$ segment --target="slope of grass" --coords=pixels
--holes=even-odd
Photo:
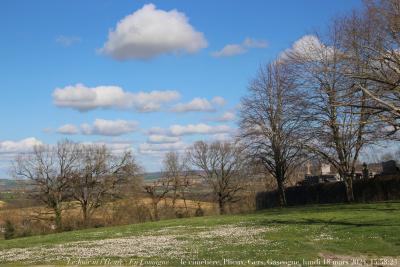
[[[195,265],[243,265],[268,265],[274,261],[295,261],[304,265],[303,260],[323,261],[330,260],[350,261],[356,259],[367,261],[377,258],[388,257],[393,263],[400,254],[400,202],[389,202],[387,203],[341,205],[323,205],[269,210],[248,214],[192,218],[171,220],[115,227],[91,229],[0,241],[0,264],[69,264],[73,263],[102,264],[109,263],[104,261],[119,261],[126,265],[135,263],[145,265],[145,261],[150,265]],[[188,260],[204,260],[204,262],[188,262]]]

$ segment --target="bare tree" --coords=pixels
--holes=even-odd
[[[355,12],[343,20],[343,30],[344,36],[342,46],[348,60],[347,63],[350,67],[346,69],[346,74],[353,79],[353,91],[360,91],[365,94],[367,98],[371,100],[368,106],[379,119],[392,126],[388,133],[394,134],[400,126],[400,2],[397,0],[369,0],[364,2],[364,9],[360,12]]]
[[[56,230],[62,230],[62,212],[65,206],[62,203],[70,198],[70,180],[78,164],[79,159],[78,144],[68,141],[63,141],[54,146],[43,145],[35,147],[33,153],[19,155],[16,159],[13,165],[13,174],[18,178],[30,180],[33,188],[30,195],[37,199],[53,211],[55,218]]]
[[[72,198],[77,201],[81,207],[84,225],[87,225],[95,210],[102,206],[107,201],[116,197],[120,197],[123,186],[129,186],[133,183],[138,182],[138,176],[139,168],[135,161],[131,152],[125,152],[121,154],[113,154],[105,145],[81,145],[79,148],[79,164],[71,177]]]
[[[153,212],[153,218],[154,220],[158,220],[160,219],[158,209],[158,205],[161,200],[166,199],[166,195],[171,191],[171,181],[172,180],[163,178],[147,184],[144,187],[146,193],[150,196],[151,200],[151,204]]]
[[[345,183],[347,199],[350,202],[354,200],[352,181],[359,156],[363,147],[373,141],[377,133],[371,112],[368,108],[369,101],[364,91],[353,91],[354,80],[345,73],[350,67],[347,60],[347,56],[341,48],[342,35],[340,24],[334,22],[324,44],[320,38],[305,44],[306,49],[294,51],[287,55],[289,64],[296,70],[296,77],[305,89],[307,104],[305,111],[310,120],[310,129],[309,133],[310,139],[306,147],[325,161],[333,165]]]
[[[248,96],[244,97],[241,103],[240,137],[251,157],[276,179],[280,198],[280,202],[282,206],[286,206],[286,201],[284,185],[291,173],[298,165],[303,157],[304,157],[302,147],[305,141],[306,117],[298,111],[304,108],[303,97],[297,86],[290,70],[287,65],[278,60],[269,64],[265,67],[261,67],[255,79],[250,83]]]
[[[175,207],[176,201],[179,197],[183,199],[186,211],[187,211],[186,195],[186,191],[190,185],[189,177],[190,171],[184,159],[181,159],[180,155],[176,152],[169,152],[165,154],[163,162],[163,174],[164,178],[170,181],[172,194],[173,194],[172,199],[172,205],[174,209]]]
[[[244,169],[246,165],[246,161],[241,147],[227,142],[221,142],[217,141],[211,144],[208,144],[202,141],[197,141],[188,151],[188,158],[194,167],[201,171],[200,175],[208,185],[212,188],[214,196],[218,204],[220,214],[226,214],[226,204],[237,202],[239,199],[238,193],[243,189],[242,182]]]

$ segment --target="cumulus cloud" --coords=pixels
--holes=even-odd
[[[181,125],[174,125],[170,127],[170,131],[172,135],[177,136],[185,135],[198,134],[207,134],[224,133],[228,132],[231,130],[229,126],[225,125],[209,126],[211,125],[203,124],[197,124],[193,125],[193,124],[183,126]]]
[[[247,53],[249,49],[254,48],[266,48],[268,45],[266,41],[262,40],[258,40],[251,38],[247,38],[240,44],[229,44],[223,47],[221,50],[213,52],[211,55],[215,57],[229,57]]]
[[[56,106],[70,108],[78,110],[82,112],[99,108],[106,109],[116,108],[117,109],[133,109],[139,112],[150,112],[160,110],[163,104],[174,101],[180,98],[179,92],[170,90],[162,91],[141,92],[135,93],[124,91],[121,87],[115,86],[99,86],[91,88],[81,84],[77,84],[64,87],[65,88],[56,88],[53,93],[53,101]]]
[[[117,136],[126,134],[134,132],[138,129],[138,122],[134,121],[118,120],[112,120],[96,119],[92,125],[86,124],[81,124],[82,133],[86,135],[94,135],[113,136]]]
[[[114,136],[118,136],[134,132],[138,130],[138,122],[134,121],[118,120],[111,120],[97,119],[91,124],[85,123],[78,127],[71,124],[67,124],[60,127],[57,131],[58,133],[68,135],[74,135],[80,133],[84,135],[91,135]]]
[[[56,43],[57,43],[65,47],[68,47],[76,43],[77,43],[81,42],[81,38],[76,36],[68,36],[60,35],[55,39]]]
[[[220,106],[224,106],[226,104],[226,100],[222,97],[221,96],[217,96],[215,97],[211,100],[213,104]]]
[[[216,111],[216,106],[223,106],[225,103],[225,99],[221,97],[217,96],[219,97],[215,97],[210,101],[204,98],[195,98],[191,101],[187,103],[180,103],[175,105],[171,110],[173,112],[212,112]]]
[[[132,150],[133,146],[133,142],[132,141],[124,140],[103,140],[98,141],[90,142],[85,142],[82,144],[91,145],[104,145],[114,153],[119,154],[117,153],[122,153],[126,151]]]
[[[215,125],[215,126],[204,124],[191,124],[187,125],[173,125],[166,129],[158,127],[150,129],[148,133],[149,137],[146,143],[139,144],[139,153],[146,154],[161,155],[166,152],[171,151],[182,151],[188,147],[188,144],[181,141],[181,136],[197,134],[207,135],[211,135],[211,140],[218,140],[223,141],[230,140],[232,135],[233,131],[229,126],[225,125]]]
[[[243,45],[237,44],[229,44],[225,46],[224,46],[221,50],[213,52],[212,55],[212,56],[217,57],[228,57],[243,54],[247,52],[247,49],[242,46]]]
[[[148,137],[147,143],[157,144],[168,143],[175,143],[180,141],[180,138],[178,137],[168,136],[156,134],[153,134]]]
[[[219,122],[225,122],[234,120],[235,118],[236,117],[234,112],[232,112],[228,111],[217,117],[211,118],[208,120]]]
[[[187,146],[188,145],[182,142],[177,142],[175,143],[163,143],[159,144],[143,143],[139,145],[139,152],[143,154],[158,154],[167,152],[172,151],[183,151]]]
[[[0,141],[0,173],[6,175],[10,169],[12,160],[20,153],[31,153],[34,147],[43,144],[41,141],[33,137],[28,138],[16,141],[10,141],[8,140]]]
[[[293,43],[292,47],[284,51],[279,55],[279,59],[284,60],[288,59],[292,55],[300,56],[310,60],[317,60],[323,57],[332,55],[334,51],[332,47],[327,46],[323,44],[317,36],[313,35],[305,35],[298,40]]]
[[[0,154],[8,154],[30,152],[36,146],[44,144],[39,140],[33,137],[28,138],[17,141],[0,141]]]
[[[194,98],[193,100],[187,103],[180,103],[175,105],[171,110],[171,111],[176,112],[190,112],[195,111],[210,112],[215,111],[214,107],[213,106],[207,99],[203,98]]]
[[[224,133],[220,134],[216,134],[211,136],[211,139],[214,141],[219,141],[223,142],[232,140],[232,134]]]
[[[251,38],[247,38],[243,41],[242,46],[243,46],[247,48],[265,48],[269,45],[268,44],[265,40],[258,40]]]
[[[67,124],[62,126],[57,129],[57,133],[69,135],[74,135],[79,133],[79,128],[76,126],[71,124]]]
[[[166,129],[159,127],[151,127],[153,128],[149,129],[147,133],[150,135],[166,135],[167,131]]]
[[[180,136],[198,134],[209,134],[228,133],[232,130],[231,129],[230,127],[226,125],[216,125],[214,126],[201,123],[200,124],[178,125],[173,125],[168,128],[169,129],[158,128],[154,128],[150,129],[149,134],[154,134],[170,136]]]
[[[165,53],[195,53],[208,45],[203,33],[197,31],[189,23],[187,16],[183,13],[176,10],[166,11],[158,9],[152,4],[147,4],[140,9],[120,20],[114,29],[109,32],[107,41],[100,50],[100,53],[108,55],[117,60],[140,59],[149,59]]]

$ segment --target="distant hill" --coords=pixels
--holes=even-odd
[[[7,179],[0,179],[0,192],[8,191],[12,190],[17,189],[19,185],[24,182],[23,180]],[[159,179],[162,177],[162,172],[149,172],[144,174],[144,181],[149,182]],[[195,173],[200,173],[199,171],[195,171]]]
[[[0,179],[0,191],[7,191],[12,190],[16,188],[17,188],[18,184],[19,181],[12,179]]]
[[[147,181],[151,181],[156,180],[160,178],[161,178],[162,174],[162,172],[148,172],[150,173],[145,173],[144,176],[144,180]]]
[[[148,181],[147,182],[156,180],[161,178],[162,176],[162,172],[149,172],[144,174],[144,181]],[[201,173],[201,171],[193,171],[193,174],[196,175]]]
[[[2,179],[4,178],[0,179],[0,192],[9,191],[19,188],[17,187],[22,184],[21,183],[25,182],[21,180],[9,179]],[[148,182],[156,180],[160,178],[161,178],[162,174],[161,172],[150,172],[144,174],[144,180]]]

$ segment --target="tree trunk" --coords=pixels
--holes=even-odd
[[[85,226],[87,226],[89,222],[89,216],[87,207],[85,204],[83,205],[82,206],[83,222]]]
[[[172,204],[173,209],[175,209],[175,207],[177,196],[177,189],[175,188],[174,190]]]
[[[346,198],[348,203],[354,202],[353,182],[352,177],[348,175],[346,175],[344,180],[346,191]]]
[[[182,197],[184,204],[184,206],[187,213],[188,211],[187,202],[186,201],[186,197],[184,191],[182,191]]]
[[[219,199],[218,202],[219,207],[219,211],[220,215],[222,215],[226,213],[225,208],[225,204],[223,200],[221,199]]]
[[[278,189],[280,205],[283,207],[287,206],[287,203],[286,198],[284,185],[281,179],[278,179]]]
[[[62,219],[61,208],[58,206],[54,208],[55,218],[55,222],[56,230],[58,231],[62,231]]]
[[[158,221],[159,219],[158,209],[157,204],[158,204],[157,202],[153,202],[152,206],[153,205],[154,220]]]

